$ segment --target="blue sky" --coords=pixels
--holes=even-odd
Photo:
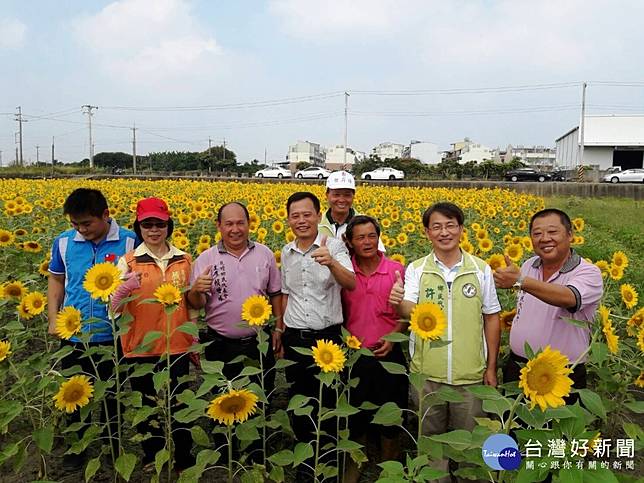
[[[0,146],[4,166],[15,157],[15,107],[21,105],[24,115],[24,159],[36,161],[36,145],[41,145],[41,158],[48,159],[52,135],[56,138],[57,159],[74,162],[88,155],[86,119],[79,106],[86,104],[99,106],[94,117],[95,151],[131,151],[131,126],[137,123],[137,152],[206,149],[209,136],[215,144],[226,142],[242,161],[267,158],[282,161],[289,145],[299,139],[330,145],[342,143],[344,126],[344,91],[349,91],[349,145],[366,152],[381,141],[408,143],[412,139],[434,142],[442,149],[465,136],[491,147],[513,145],[553,145],[556,138],[578,123],[582,80],[590,81],[587,96],[589,114],[644,114],[644,31],[641,27],[644,3],[636,1],[540,1],[327,0],[213,1],[200,0],[32,1],[3,0],[0,4]],[[496,89],[510,86],[528,86],[521,89]]]

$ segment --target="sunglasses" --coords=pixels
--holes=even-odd
[[[145,222],[141,222],[140,226],[145,229],[151,229],[155,227],[159,229],[163,229],[167,227],[168,223],[164,221],[157,222],[153,222],[143,221]]]

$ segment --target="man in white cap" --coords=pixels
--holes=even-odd
[[[353,176],[346,171],[335,171],[327,178],[326,187],[326,197],[329,207],[323,216],[318,228],[319,233],[326,236],[337,238],[342,240],[343,235],[350,220],[355,216],[359,214],[354,210],[352,206],[355,193],[355,180]],[[385,252],[385,248],[381,240],[379,240],[378,250]]]

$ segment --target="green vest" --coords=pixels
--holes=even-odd
[[[436,265],[433,253],[412,263],[413,270],[423,266],[423,272],[420,279],[418,303],[431,302],[438,304],[444,311],[447,321],[447,328],[442,340],[450,340],[451,343],[441,347],[430,348],[429,340],[425,341],[412,335],[413,343],[413,355],[410,366],[411,371],[424,374],[428,379],[436,382],[457,385],[481,383],[486,366],[486,348],[484,338],[482,310],[482,291],[477,273],[484,272],[486,262],[463,251],[463,261],[450,288],[444,278],[441,269]]]

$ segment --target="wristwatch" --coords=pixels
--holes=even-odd
[[[515,289],[520,290],[522,289],[522,285],[525,278],[525,277],[522,273],[517,280],[513,285],[512,288]]]

